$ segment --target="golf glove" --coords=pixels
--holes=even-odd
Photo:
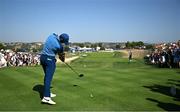
[[[59,55],[59,59],[63,62],[65,61],[65,53],[60,53]]]

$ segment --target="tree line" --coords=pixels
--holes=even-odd
[[[136,48],[140,48],[144,46],[147,48],[145,49],[153,49],[153,45],[151,44],[145,44],[145,43],[141,41],[136,41],[138,42],[133,41],[131,42],[127,41],[126,43],[102,43],[104,42],[94,43],[87,42],[81,43],[71,43],[70,45],[71,47],[76,46],[83,48],[84,47],[89,48],[93,48],[97,49],[95,48],[100,47],[100,50],[105,50],[105,48],[110,48],[118,50],[118,49],[122,49],[126,48],[124,49]],[[17,45],[10,46],[12,45],[4,46],[1,42],[0,45],[0,50],[3,49],[11,49],[18,52],[27,52],[31,51],[34,52],[38,52],[42,50],[43,45],[40,46],[36,48],[31,48],[31,44],[25,43],[24,42],[21,46],[21,48],[16,48],[15,50],[15,46]],[[65,46],[65,50],[67,51],[69,50],[69,46]]]

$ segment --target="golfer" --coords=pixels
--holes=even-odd
[[[53,33],[47,39],[45,43],[41,54],[40,59],[41,64],[44,71],[44,89],[42,103],[52,104],[50,105],[56,104],[51,98],[51,97],[55,97],[57,95],[50,92],[50,87],[53,76],[55,71],[56,65],[56,59],[55,57],[57,53],[59,55],[59,59],[63,62],[65,61],[65,54],[63,49],[63,45],[62,44],[68,45],[69,41],[69,37],[68,35],[64,33],[59,36],[59,38],[57,34]]]
[[[129,54],[129,62],[133,61],[132,60],[132,51],[130,49]]]

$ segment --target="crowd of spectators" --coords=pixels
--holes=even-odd
[[[0,68],[2,67],[17,66],[30,66],[39,65],[40,63],[40,58],[39,54],[25,52],[21,52],[5,51],[1,51],[0,54],[1,55],[0,58],[1,58],[0,63]]]
[[[180,68],[180,39],[179,41],[175,43],[161,44],[155,46],[155,50],[150,54],[147,56],[148,58],[149,63],[155,65],[156,65],[162,68]]]

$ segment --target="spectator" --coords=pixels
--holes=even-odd
[[[168,45],[169,44],[161,44],[159,48],[155,49],[156,50],[149,55],[149,59],[150,63],[154,65],[158,65],[160,67],[178,68],[180,68],[180,41],[176,42],[178,43],[172,43]]]
[[[9,52],[9,51],[7,52],[5,51],[1,53],[2,55],[1,54],[1,59],[2,59],[3,57],[6,62],[6,64],[4,65],[9,66],[27,66],[40,65],[40,56],[37,54],[30,53],[14,52]],[[3,64],[0,64],[0,67],[2,67],[2,65]],[[3,62],[2,61],[0,62],[1,63],[2,63]]]

